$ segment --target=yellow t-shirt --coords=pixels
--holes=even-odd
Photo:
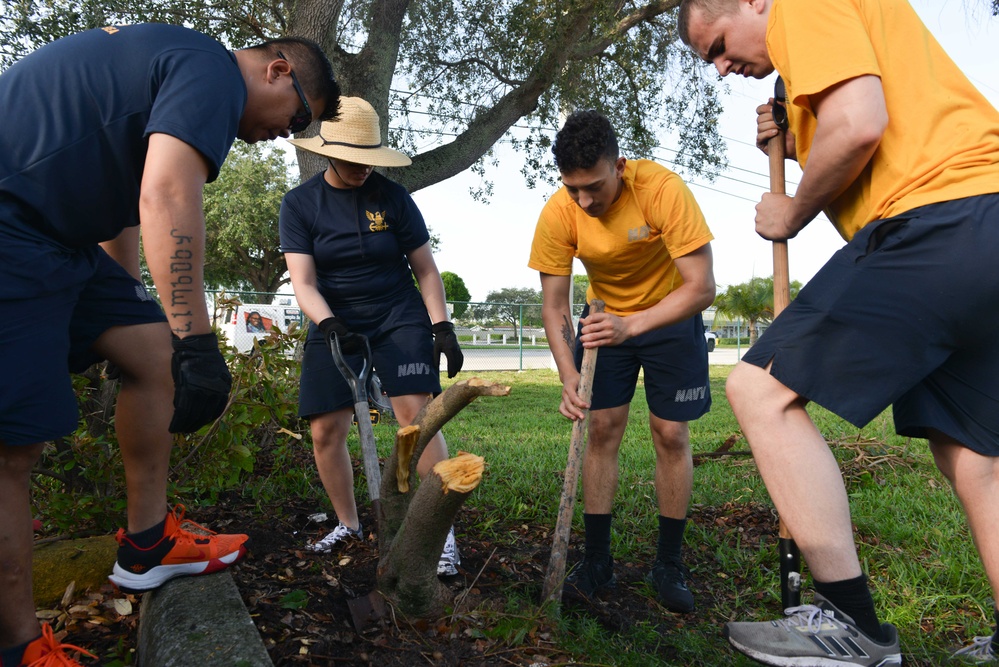
[[[817,123],[808,98],[841,82],[866,74],[880,77],[885,96],[889,121],[880,145],[860,177],[832,203],[826,213],[847,241],[869,222],[894,216],[922,205],[999,191],[999,113],[974,87],[927,30],[906,0],[836,0],[828,3],[811,0],[774,0],[769,16],[767,43],[770,57],[786,83],[790,129],[795,134],[797,159],[805,168]]]
[[[655,162],[637,160],[626,162],[621,195],[602,217],[589,217],[570,197],[563,186],[545,204],[537,224],[528,266],[540,272],[555,275],[570,275],[574,256],[581,260],[589,277],[588,302],[595,298],[605,301],[607,312],[624,315],[640,312],[653,306],[683,282],[672,259],[689,253],[709,243],[713,238],[702,213],[690,190],[678,175]]]

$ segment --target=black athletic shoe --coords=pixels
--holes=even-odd
[[[694,599],[686,584],[689,572],[683,564],[670,561],[657,560],[646,577],[646,581],[656,590],[659,602],[670,611],[681,613],[688,613],[694,610]]]
[[[616,577],[613,571],[613,558],[607,554],[597,556],[587,556],[580,562],[575,565],[566,579],[566,583],[572,587],[578,594],[589,600],[601,589],[613,587],[616,581]]]

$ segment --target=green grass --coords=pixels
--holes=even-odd
[[[991,633],[991,594],[956,500],[944,478],[936,470],[925,442],[895,436],[889,412],[860,430],[813,405],[809,409],[840,462],[850,496],[861,561],[871,580],[880,615],[898,627],[907,665],[939,665],[947,652],[978,635]],[[695,563],[696,591],[707,591],[709,599],[699,599],[698,611],[686,618],[665,613],[645,623],[612,632],[586,615],[562,615],[553,641],[582,664],[621,665],[755,665],[730,650],[720,631],[725,620],[766,620],[780,614],[775,535],[754,539],[739,531],[740,512],[750,507],[765,516],[772,505],[750,456],[704,459],[695,468],[691,520],[686,542],[688,558]],[[444,428],[450,452],[469,451],[486,458],[485,478],[467,503],[483,515],[475,530],[501,547],[512,545],[519,523],[554,524],[571,431],[570,423],[558,413],[561,386],[554,371],[482,372],[477,376],[513,387],[510,397],[477,399]],[[655,552],[656,516],[653,477],[654,463],[643,388],[640,382],[622,446],[612,545],[616,560],[647,564]],[[713,452],[735,435],[734,451],[748,450],[724,394],[724,382],[731,367],[711,367],[713,405],[709,414],[690,424],[693,453]],[[520,614],[508,617],[489,631],[506,635],[529,631],[535,619],[522,611],[532,601],[524,599]],[[375,425],[380,451],[386,456],[392,446],[394,423]],[[582,504],[577,501],[573,541],[582,539]],[[811,601],[811,590],[806,571],[805,601]],[[718,516],[714,522],[697,522],[697,516]],[[523,591],[511,591],[511,597],[530,595]]]

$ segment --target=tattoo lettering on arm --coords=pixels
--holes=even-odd
[[[194,279],[192,275],[194,267],[192,261],[194,254],[190,247],[184,247],[193,244],[193,236],[179,234],[176,230],[171,230],[171,235],[175,240],[176,247],[170,257],[171,291],[169,303],[170,313],[173,318],[194,317],[189,298],[193,290]],[[189,318],[185,325],[172,327],[175,333],[185,333],[191,330],[192,323]]]
[[[571,320],[565,317],[561,330],[563,339],[570,350],[574,350],[574,335]]]

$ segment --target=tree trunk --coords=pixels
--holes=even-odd
[[[478,396],[504,396],[509,394],[509,387],[473,378],[453,385],[424,407],[411,425],[398,430],[395,450],[386,463],[381,486],[381,514],[377,517],[380,555],[377,579],[377,590],[404,615],[413,618],[425,618],[439,615],[450,600],[450,590],[437,579],[436,569],[440,554],[455,517],[469,495],[480,483],[484,466],[483,458],[465,452],[435,465],[431,472],[417,485],[416,465],[425,447],[441,427]]]
[[[438,559],[456,515],[469,495],[480,483],[484,466],[484,458],[461,451],[457,457],[439,462],[421,483],[413,496],[401,525],[395,533],[390,547],[381,554],[378,572],[378,590],[406,616],[414,618],[438,617],[451,601],[451,590],[437,578]]]

